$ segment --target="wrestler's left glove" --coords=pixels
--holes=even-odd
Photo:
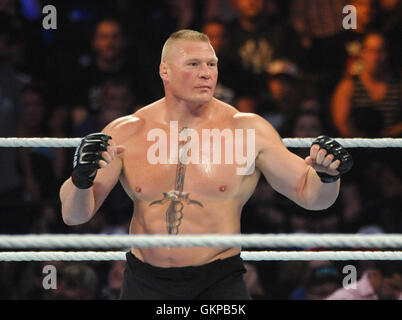
[[[72,177],[72,181],[75,186],[80,189],[89,189],[92,185],[98,169],[100,168],[99,161],[103,159],[102,154],[103,151],[107,151],[108,141],[111,137],[107,135],[100,133],[96,133],[88,135],[82,139],[80,145],[76,148],[74,156]]]
[[[347,172],[352,168],[353,164],[353,160],[351,156],[344,147],[335,140],[327,136],[323,135],[315,139],[312,143],[312,145],[317,144],[319,145],[320,149],[324,149],[327,151],[327,155],[331,154],[335,157],[333,161],[338,160],[341,162],[338,168],[336,170],[340,173],[334,176],[323,172],[317,172],[318,175],[323,183],[331,183],[337,181],[339,177]]]

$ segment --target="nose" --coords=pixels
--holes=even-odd
[[[211,77],[211,71],[207,64],[205,63],[204,62],[201,66],[200,73],[200,77],[203,79],[210,79]]]

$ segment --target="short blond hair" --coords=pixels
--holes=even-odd
[[[205,42],[210,43],[209,37],[204,33],[193,30],[188,29],[184,29],[175,32],[171,34],[164,44],[163,49],[162,47],[161,62],[167,61],[166,60],[167,52],[168,52],[171,46],[174,42],[182,40],[182,41],[186,41]]]

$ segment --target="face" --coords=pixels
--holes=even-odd
[[[108,282],[109,288],[116,290],[120,289],[122,284],[124,275],[125,263],[121,261],[118,261],[114,263],[109,273],[108,278]]]
[[[123,86],[108,85],[102,97],[102,101],[105,107],[112,109],[121,111],[126,112],[130,106],[132,102],[131,96],[128,88]]]
[[[387,54],[384,39],[379,35],[374,34],[369,36],[364,40],[363,47],[361,54],[362,59],[364,64],[364,68],[370,73],[374,73],[378,72],[382,70],[385,64],[387,58]]]
[[[383,277],[379,287],[377,291],[378,296],[382,299],[391,300],[395,300],[400,299],[400,298],[402,294],[402,278],[401,274],[395,274],[391,277]]]
[[[221,51],[224,45],[224,26],[218,23],[210,23],[204,27],[203,32],[209,36],[210,42],[216,53],[217,55]]]
[[[124,42],[120,27],[119,25],[111,21],[106,21],[99,24],[93,42],[93,47],[96,53],[100,56],[105,59],[111,59],[115,58],[120,55],[122,51],[124,46]]]
[[[302,115],[296,122],[294,128],[293,133],[295,137],[315,137],[320,135],[321,131],[321,124],[318,118],[314,116],[310,115]]]
[[[184,41],[175,41],[171,46],[164,62],[161,63],[160,70],[160,74],[165,86],[165,93],[173,95],[176,99],[184,101],[191,104],[204,104],[208,102],[212,99],[216,85],[218,73],[217,66],[217,58],[212,47],[208,42]]]
[[[242,15],[248,18],[254,18],[258,16],[263,10],[264,6],[264,1],[262,0],[237,0],[237,6],[239,10]]]
[[[367,25],[371,22],[372,16],[372,0],[356,0],[352,3],[356,8],[357,20],[359,24],[363,25]]]
[[[26,90],[23,95],[23,102],[25,106],[24,117],[28,120],[30,124],[39,124],[42,119],[43,111],[44,108],[43,103],[42,97],[37,92],[30,90]]]
[[[292,93],[294,89],[294,85],[292,81],[291,80],[284,77],[274,77],[269,80],[268,84],[270,92],[272,96],[276,101],[280,101],[288,97]]]

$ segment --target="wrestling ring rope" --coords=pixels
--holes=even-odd
[[[65,148],[78,146],[82,138],[46,138],[0,138],[0,147],[65,147]],[[387,147],[396,148],[402,148],[402,138],[333,138],[345,148],[389,148]],[[311,143],[316,139],[313,138],[284,138],[282,140],[287,147],[296,148],[301,148],[310,147]]]
[[[304,260],[308,261],[315,260],[402,260],[402,250],[394,251],[388,250],[402,248],[402,235],[398,234],[256,234],[219,235],[215,234],[191,235],[91,235],[72,235],[68,234],[58,235],[0,235],[0,248],[8,250],[23,249],[74,249],[122,248],[139,247],[145,248],[158,247],[193,247],[208,246],[219,247],[292,248],[294,251],[243,251],[240,256],[247,261],[274,260]],[[83,261],[94,260],[98,261],[125,260],[125,251],[2,251],[0,255],[0,261]],[[0,138],[0,147],[75,147],[79,145],[81,138]],[[352,138],[348,139],[334,138],[346,148],[362,147],[367,148],[402,148],[402,139],[387,138],[373,139]],[[310,147],[314,138],[286,138],[282,140],[287,147],[299,148]],[[358,248],[362,251],[339,251],[338,248]],[[323,247],[337,248],[337,251],[322,251]],[[386,251],[379,251],[379,249],[389,249]]]

